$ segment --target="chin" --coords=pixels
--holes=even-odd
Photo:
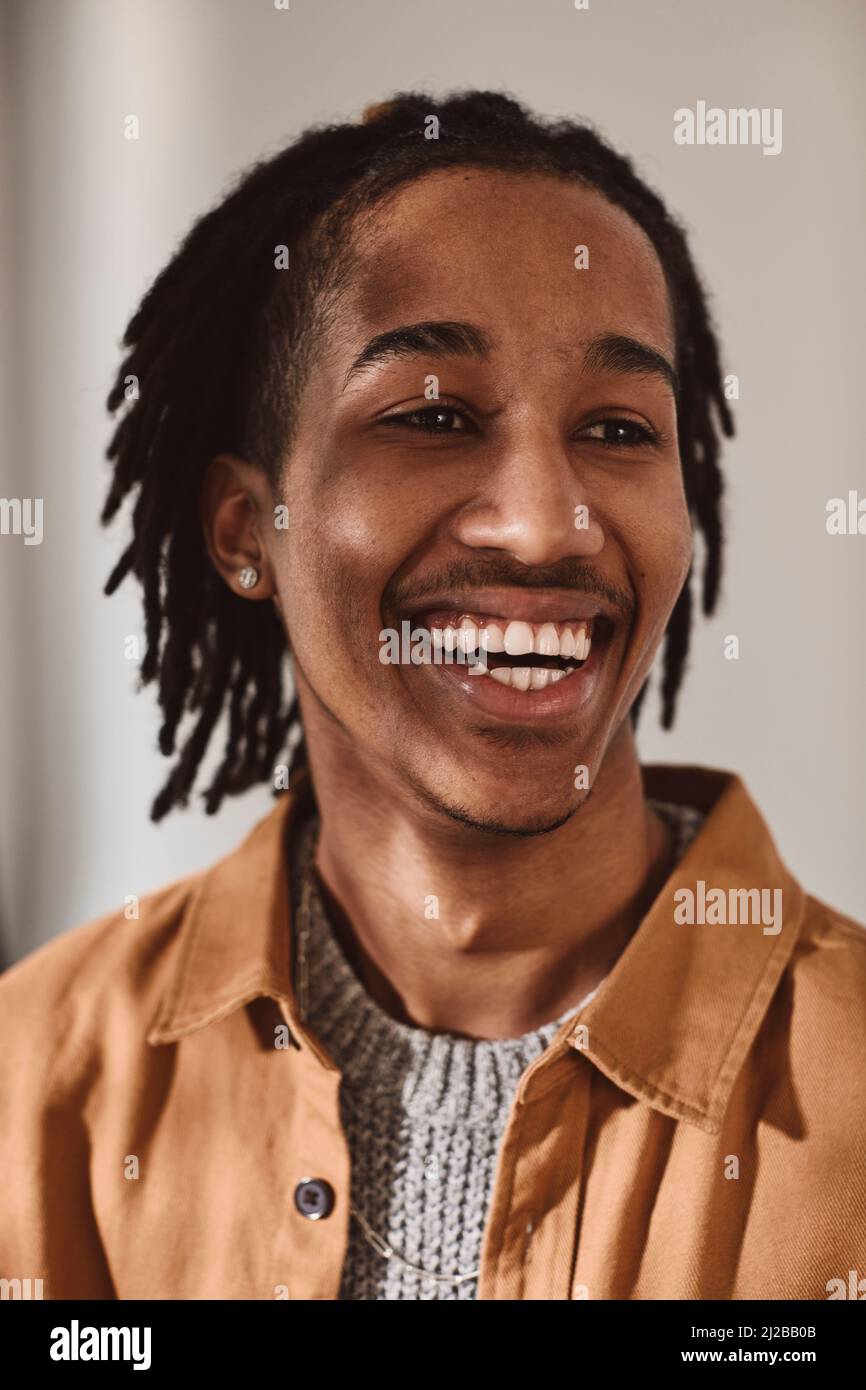
[[[565,824],[577,813],[582,802],[556,811],[551,810],[527,816],[525,809],[521,811],[515,810],[510,814],[504,812],[501,804],[479,807],[465,807],[442,806],[443,811],[452,819],[478,831],[494,835],[529,838],[551,833]]]
[[[550,833],[568,822],[580,809],[589,793],[571,791],[570,795],[553,798],[538,785],[537,777],[527,778],[522,790],[517,780],[512,784],[510,796],[504,796],[501,780],[491,786],[489,795],[479,795],[478,784],[466,789],[465,796],[459,786],[436,788],[414,781],[415,788],[429,808],[452,821],[483,833],[519,837],[532,837]]]

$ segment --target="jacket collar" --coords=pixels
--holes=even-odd
[[[657,897],[650,910],[593,1000],[564,1031],[573,1046],[579,1048],[618,1086],[663,1113],[685,1120],[710,1133],[718,1133],[736,1080],[799,934],[805,910],[804,892],[782,863],[766,824],[738,776],[698,767],[644,767],[645,790],[650,797],[693,804],[706,813],[704,824]],[[684,924],[674,921],[675,891],[688,888],[694,894],[701,879],[707,889],[781,889],[782,916],[779,934],[764,934],[763,924]]]
[[[579,1016],[578,1032],[572,1019],[555,1041],[578,1047],[614,1084],[662,1112],[717,1134],[735,1081],[795,943],[805,910],[802,890],[783,865],[767,827],[738,775],[698,768],[654,766],[643,769],[647,796],[692,804],[707,813],[704,824],[595,997]],[[291,982],[291,935],[287,842],[313,796],[307,774],[303,773],[241,845],[198,879],[180,928],[177,963],[147,1039],[152,1044],[170,1043],[224,1017],[259,996],[279,1000],[294,1031],[305,1038],[325,1066],[333,1066],[300,1020]],[[701,879],[709,889],[782,889],[782,930],[776,935],[765,935],[760,925],[681,925],[674,922],[674,893],[681,888],[695,889]]]
[[[300,1022],[292,988],[289,861],[286,845],[310,793],[308,777],[299,775],[296,788],[280,796],[274,809],[254,827],[242,844],[201,876],[188,903],[180,928],[176,965],[147,1039],[152,1044],[169,1043],[221,1019],[257,997],[270,997],[284,1004],[290,1023],[300,1030]]]

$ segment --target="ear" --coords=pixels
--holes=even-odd
[[[213,563],[231,589],[242,597],[257,600],[274,597],[275,589],[272,568],[262,537],[272,509],[269,483],[261,469],[229,454],[221,454],[210,460],[205,471],[200,492],[200,509],[205,542]],[[238,577],[251,566],[258,574],[258,581],[251,587],[244,587]]]

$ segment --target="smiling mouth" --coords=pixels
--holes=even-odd
[[[441,610],[414,615],[430,630],[433,664],[456,664],[476,682],[493,682],[519,692],[539,692],[570,678],[587,664],[593,647],[603,645],[609,637],[612,624],[604,616],[568,621],[531,622],[469,612]]]

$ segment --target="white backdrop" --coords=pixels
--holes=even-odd
[[[123,540],[122,525],[103,534],[97,522],[109,469],[103,454],[111,430],[103,404],[129,314],[182,235],[240,169],[318,120],[356,118],[365,104],[404,88],[505,87],[542,113],[589,117],[627,153],[685,222],[714,303],[729,370],[739,375],[738,437],[727,450],[727,579],[719,616],[698,626],[676,730],[662,734],[654,700],[644,708],[641,748],[645,760],[709,763],[739,770],[773,826],[782,853],[812,893],[866,919],[864,738],[866,537],[827,535],[825,503],[855,487],[865,497],[864,177],[866,8],[851,0],[593,0],[584,12],[566,0],[292,0],[288,11],[260,0],[14,0],[2,10],[0,349],[2,496],[44,497],[44,542],[25,548],[21,536],[0,536],[2,803],[0,810],[0,955],[7,964],[48,937],[212,860],[234,845],[271,800],[266,789],[252,792],[208,819],[195,806],[153,827],[147,808],[167,769],[155,748],[157,716],[151,693],[135,694],[135,669],[124,657],[124,638],[142,630],[137,591],[131,580],[109,601],[99,593]],[[783,150],[773,158],[752,147],[684,147],[673,142],[673,112],[697,103],[783,108]],[[739,636],[740,660],[724,660],[723,637]],[[123,138],[129,113],[142,122],[139,141]]]

